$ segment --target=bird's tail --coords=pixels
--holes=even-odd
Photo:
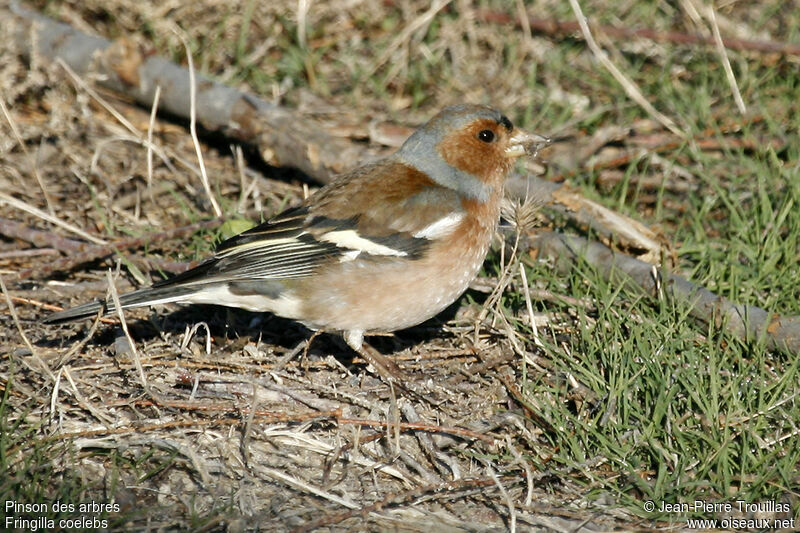
[[[129,293],[119,296],[120,305],[124,309],[181,301],[196,291],[197,287],[173,285],[161,287],[157,286],[142,289]],[[43,319],[44,323],[54,324],[94,317],[102,309],[104,315],[117,311],[112,300],[96,301],[54,313]]]

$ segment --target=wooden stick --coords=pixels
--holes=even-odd
[[[699,44],[703,45],[714,46],[714,37],[674,31],[660,31],[648,28],[634,28],[605,25],[594,26],[595,32],[617,39],[626,41],[636,38],[648,40],[656,42],[689,45]],[[800,44],[789,43],[767,40],[751,40],[731,38],[721,38],[725,49],[755,52],[767,54],[772,53],[785,55],[800,56]],[[528,17],[528,24],[532,32],[551,36],[562,35],[580,35],[580,28],[577,21],[562,21],[555,19],[545,19],[533,17]],[[499,24],[507,24],[522,25],[519,18],[507,13],[489,10],[476,12],[476,18],[481,21]]]
[[[190,115],[190,78],[188,70],[161,57],[145,54],[130,41],[123,39],[113,42],[87,34],[14,4],[10,10],[0,9],[0,16],[9,16],[18,24],[12,27],[10,38],[15,39],[28,56],[35,54],[52,61],[60,59],[82,77],[91,76],[99,85],[123,94],[149,108],[154,100],[156,88],[161,86],[160,111],[188,119]],[[206,129],[254,145],[267,163],[274,166],[293,167],[324,184],[334,176],[357,165],[361,151],[354,143],[328,135],[316,122],[293,111],[280,107],[198,75],[196,101],[198,122]]]
[[[800,316],[780,316],[771,314],[757,306],[738,304],[720,296],[677,275],[644,262],[614,251],[599,242],[591,242],[581,237],[550,232],[544,232],[537,237],[532,246],[543,254],[555,260],[557,268],[568,270],[579,256],[589,262],[607,279],[617,278],[632,282],[644,292],[655,297],[663,295],[685,303],[691,307],[690,315],[707,324],[712,323],[724,328],[732,335],[744,341],[749,341],[764,338],[768,349],[782,351],[791,355],[800,354]]]
[[[165,240],[185,237],[193,234],[200,230],[213,228],[223,224],[226,218],[222,218],[196,223],[139,237],[122,239],[105,245],[91,245],[80,243],[82,247],[74,248],[76,241],[72,241],[44,231],[27,228],[27,231],[22,231],[0,219],[0,233],[8,235],[13,230],[18,230],[12,235],[38,245],[33,239],[39,242],[46,241],[48,245],[65,252],[71,252],[68,256],[34,268],[25,269],[19,272],[19,279],[34,278],[40,279],[48,277],[55,272],[69,270],[80,264],[90,262],[105,256],[116,254],[122,251],[136,249]],[[168,270],[173,271],[171,266]]]

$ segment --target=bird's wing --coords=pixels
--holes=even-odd
[[[309,214],[307,205],[285,211],[276,217],[245,232],[222,242],[218,247],[215,255],[194,268],[175,277],[156,283],[154,287],[204,284],[242,280],[290,279],[308,276],[321,264],[340,253],[335,244],[318,240],[307,229]]]
[[[301,206],[285,211],[268,221],[221,243],[215,256],[192,270],[160,283],[155,286],[242,280],[288,279],[310,276],[321,265],[330,261],[348,261],[357,257],[388,258],[406,257],[412,259],[421,257],[432,240],[444,236],[458,224],[464,215],[457,192],[439,186],[425,176],[404,165],[384,162],[375,165],[363,167],[320,190]]]

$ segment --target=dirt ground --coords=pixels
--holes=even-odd
[[[491,311],[481,314],[497,277],[481,278],[470,293],[440,316],[412,329],[369,340],[376,349],[391,356],[425,394],[393,389],[334,336],[322,335],[305,348],[311,332],[293,322],[271,316],[211,306],[170,306],[126,312],[127,333],[118,321],[48,326],[39,323],[55,306],[67,307],[107,296],[109,274],[119,293],[144,285],[207,255],[221,232],[235,232],[242,220],[258,220],[298,201],[317,185],[296,171],[268,167],[249,149],[240,156],[228,139],[204,136],[200,145],[212,186],[231,222],[225,226],[201,227],[211,208],[198,178],[195,147],[183,120],[156,119],[152,137],[161,150],[150,155],[140,138],[149,131],[150,112],[112,93],[91,93],[55,63],[25,60],[9,41],[0,45],[0,91],[16,131],[4,124],[0,147],[0,191],[13,195],[20,204],[0,203],[1,222],[35,230],[22,239],[0,238],[0,275],[14,306],[0,314],[0,372],[4,393],[5,465],[31,482],[25,493],[31,502],[71,501],[116,504],[111,512],[94,513],[112,530],[265,530],[462,531],[533,530],[586,531],[644,529],[658,526],[619,509],[613,494],[588,500],[586,476],[549,462],[547,433],[514,397],[521,370],[520,354]],[[444,90],[408,113],[409,98],[364,99],[360,110],[333,90],[326,100],[313,90],[277,86],[268,98],[335,125],[331,130],[366,143],[365,124],[388,123],[414,128],[448,101]],[[131,2],[105,11],[100,1],[83,6],[62,4],[64,19],[87,32],[107,33],[106,17],[134,32],[138,6]],[[76,230],[109,242],[147,236],[146,242],[120,253],[80,260],[90,241]],[[188,11],[167,1],[163,26],[147,30],[161,36]],[[225,78],[224,60],[209,54],[198,68]],[[296,17],[296,3],[275,9],[272,17]],[[525,79],[498,80],[507,96]],[[336,72],[322,72],[317,83],[337,84]],[[195,28],[225,18],[196,15]],[[476,39],[490,42],[497,37],[476,26]],[[364,17],[380,16],[382,8],[363,5]],[[392,147],[372,142],[374,154],[386,153]],[[54,518],[75,518],[78,512],[53,512]],[[491,59],[470,69],[492,69]],[[316,13],[318,24],[334,15]],[[533,469],[529,457],[544,468]]]
[[[36,497],[119,504],[106,518],[111,529],[280,530],[326,526],[338,529],[417,531],[487,531],[519,526],[564,530],[607,530],[631,518],[596,507],[589,512],[565,504],[581,495],[565,475],[530,470],[520,454],[535,453],[540,432],[510,397],[505,384],[515,381],[514,350],[502,336],[472,327],[479,304],[456,303],[447,313],[416,328],[372,342],[427,391],[423,397],[390,388],[341,343],[323,335],[298,354],[310,332],[295,323],[270,316],[212,307],[166,308],[126,312],[132,345],[119,325],[84,323],[44,327],[38,320],[48,313],[40,305],[69,306],[106,296],[107,272],[113,272],[117,291],[124,292],[158,277],[158,269],[197,258],[194,249],[208,250],[213,230],[171,238],[157,238],[133,252],[62,266],[72,255],[59,248],[62,239],[82,240],[37,216],[4,204],[0,216],[47,234],[48,245],[29,247],[16,240],[0,240],[0,269],[17,313],[0,316],[6,409],[22,414],[32,439],[43,439],[49,475]],[[97,98],[74,84],[59,66],[43,63],[33,68],[7,48],[3,68],[4,96],[27,150],[11,149],[17,139],[4,137],[2,188],[29,205],[96,236],[150,234],[192,224],[210,206],[190,169],[196,160],[192,141],[183,125],[157,120],[153,135],[168,154],[155,156],[150,185],[146,150],[99,98],[141,131],[147,131],[149,112],[105,92]],[[246,216],[273,213],[305,195],[303,177],[256,166],[244,169],[223,140],[202,145],[205,163],[220,197]],[[34,178],[34,169],[45,185],[46,199]],[[526,502],[510,512],[509,500]]]

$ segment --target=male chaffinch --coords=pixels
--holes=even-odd
[[[516,157],[534,153],[549,141],[543,137],[514,128],[509,119],[491,106],[459,105],[446,108],[412,134],[394,155],[346,173],[307,198],[301,205],[286,210],[266,222],[220,243],[215,255],[193,269],[148,287],[119,296],[122,309],[174,302],[215,304],[274,314],[299,321],[311,329],[342,332],[347,344],[361,354],[364,333],[393,331],[416,325],[438,314],[463,293],[482,265],[498,222],[504,182]],[[113,301],[97,301],[50,315],[44,321],[53,323],[90,317],[101,311],[114,312]]]

